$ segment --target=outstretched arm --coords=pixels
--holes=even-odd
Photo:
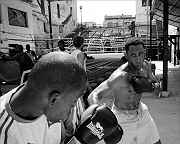
[[[111,93],[111,89],[108,85],[108,80],[107,80],[103,82],[99,85],[99,86],[92,91],[88,97],[88,101],[89,105],[96,104],[100,104],[100,98],[101,100],[104,96],[105,97]]]
[[[96,88],[92,91],[88,97],[88,101],[89,105],[95,104],[99,104],[100,103],[100,99],[104,98],[105,97],[110,97],[115,96],[111,94],[113,94],[115,89],[118,87],[120,87],[121,81],[120,83],[121,79],[121,78],[119,70],[115,70],[117,71],[113,72],[109,78],[103,82]]]
[[[20,57],[20,53],[17,54],[13,56],[3,56],[2,59],[3,61],[7,61],[18,60]]]

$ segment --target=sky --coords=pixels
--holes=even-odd
[[[134,0],[89,0],[77,0],[77,12],[78,20],[79,24],[81,21],[81,17],[80,6],[82,6],[82,22],[91,22],[93,21],[97,23],[95,24],[103,24],[105,14],[106,15],[122,15],[122,14],[126,15],[130,15],[135,16],[136,12],[136,1]]]

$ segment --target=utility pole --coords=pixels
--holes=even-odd
[[[122,14],[123,26],[123,36],[124,34],[124,14]]]
[[[147,22],[147,27],[146,40],[146,49],[148,49],[148,40],[149,26],[149,16],[148,18],[149,13],[148,8],[149,10],[149,0],[146,0],[146,8]],[[150,55],[150,60],[151,58],[151,53]],[[148,54],[149,56],[149,51]]]
[[[150,58],[152,61],[152,0],[148,1],[150,2]]]
[[[80,6],[80,10],[81,18],[81,29],[82,27],[82,6]]]
[[[52,28],[51,15],[51,2],[52,1],[48,0],[48,7],[49,17],[49,21],[50,35],[51,42],[52,52],[53,50],[53,39],[52,32]]]
[[[162,96],[167,96],[168,94],[167,90],[168,76],[168,22],[169,8],[168,4],[169,6],[169,0],[164,0],[163,3],[163,81],[162,92]]]

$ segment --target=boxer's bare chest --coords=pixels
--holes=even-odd
[[[127,73],[126,75],[122,82],[123,82],[123,85],[115,90],[114,95],[115,93],[115,105],[120,108],[123,109],[131,110],[133,109],[137,109],[139,106],[140,101],[142,96],[142,94],[137,94],[134,90],[132,86],[132,79],[136,76],[146,76],[147,78],[147,72],[144,70],[142,69],[137,72],[133,74],[129,73],[131,74]]]

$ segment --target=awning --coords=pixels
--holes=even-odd
[[[168,21],[169,25],[171,25],[176,27],[180,27],[180,0],[169,0],[169,23]],[[159,20],[163,21],[163,2],[166,0],[153,0],[152,7],[152,15],[153,19]]]

